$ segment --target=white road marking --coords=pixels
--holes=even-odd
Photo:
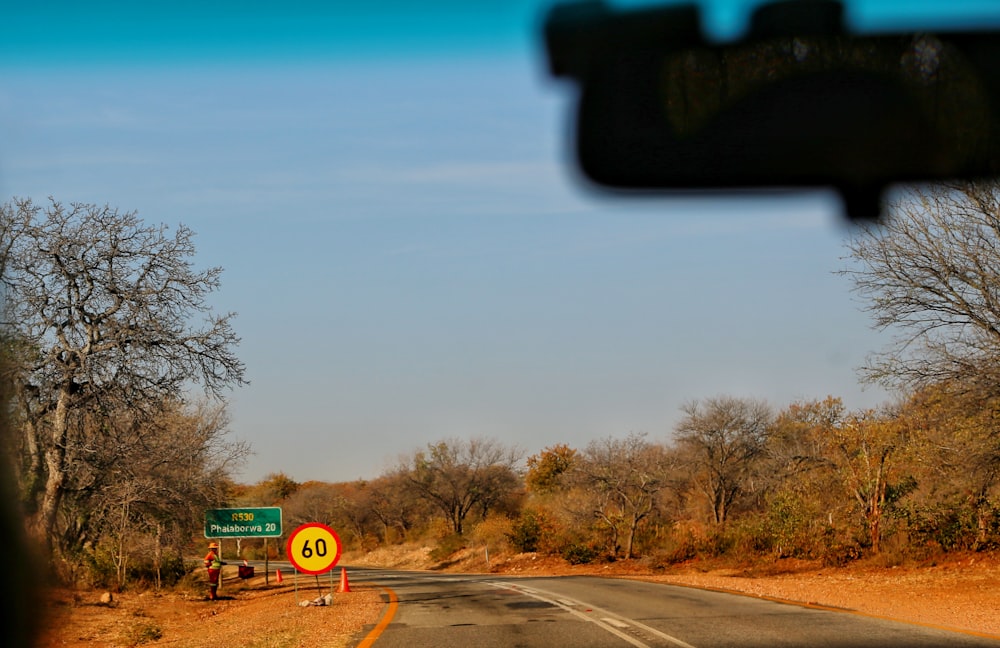
[[[494,582],[485,582],[489,585],[501,589],[505,589],[523,594],[558,607],[583,620],[594,624],[608,632],[622,639],[637,648],[651,648],[650,646],[593,616],[590,616],[562,603],[557,600],[549,598],[530,588],[516,585]]]
[[[640,622],[617,615],[589,605],[584,602],[565,598],[555,599],[556,594],[518,584],[486,581],[488,585],[498,588],[518,592],[556,606],[580,618],[597,625],[608,632],[619,637],[638,648],[650,648],[648,645],[633,637],[620,631],[618,628],[635,628],[662,639],[682,648],[696,648],[690,644]],[[580,612],[574,607],[580,607],[605,616],[599,619]]]

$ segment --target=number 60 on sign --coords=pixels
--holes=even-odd
[[[298,527],[291,534],[286,545],[286,554],[293,565],[298,571],[306,574],[315,575],[326,573],[338,562],[341,554],[341,545],[339,537],[333,529],[321,523],[309,523]]]

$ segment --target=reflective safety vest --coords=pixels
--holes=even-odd
[[[214,551],[209,551],[205,558],[205,562],[206,566],[210,569],[221,569],[222,563],[221,559],[218,554]]]

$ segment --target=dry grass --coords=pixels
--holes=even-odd
[[[352,638],[377,621],[383,609],[381,593],[375,588],[352,584],[352,593],[336,595],[331,607],[298,607],[294,587],[286,580],[282,586],[265,586],[261,575],[243,584],[235,583],[223,589],[224,600],[213,602],[205,600],[204,596],[181,592],[158,594],[150,592],[121,594],[109,605],[99,603],[100,592],[53,591],[49,593],[50,613],[46,624],[47,630],[38,645],[42,648],[68,647],[113,648],[149,645],[205,648],[223,646],[260,648],[339,647],[349,645]],[[299,600],[315,598],[317,593],[311,583],[300,583]]]

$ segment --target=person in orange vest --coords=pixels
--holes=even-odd
[[[221,558],[219,551],[219,545],[215,542],[211,542],[208,546],[209,550],[203,561],[208,572],[209,586],[209,600],[218,600],[217,592],[222,565],[227,564]]]

